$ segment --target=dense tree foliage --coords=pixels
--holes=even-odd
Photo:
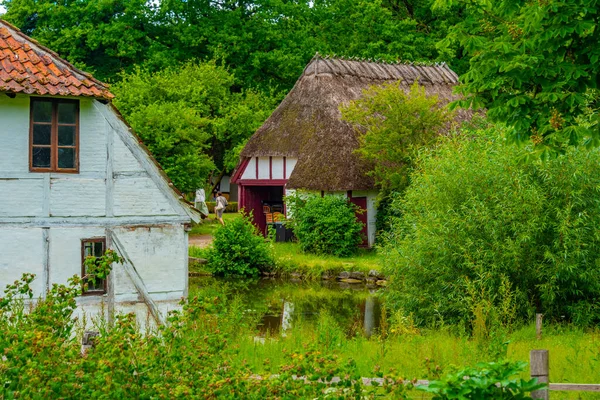
[[[465,18],[454,27],[446,43],[454,40],[462,46],[470,62],[468,72],[462,76],[463,92],[468,95],[465,103],[486,107],[490,118],[507,123],[511,129],[508,133],[510,138],[518,142],[532,142],[540,153],[550,150],[563,152],[566,145],[600,144],[600,126],[598,118],[598,94],[594,91],[600,83],[600,32],[599,28],[600,8],[595,0],[580,0],[568,1],[558,0],[536,1],[506,0],[492,2],[485,0],[437,0],[437,7],[464,5],[466,9]]]
[[[359,132],[360,147],[356,152],[374,167],[370,173],[383,191],[402,191],[408,185],[409,171],[414,154],[419,149],[432,143],[444,128],[448,128],[452,115],[446,108],[440,106],[436,95],[427,96],[424,87],[415,82],[407,92],[397,84],[377,85],[365,90],[361,98],[341,108],[343,119],[353,124]]]
[[[469,329],[472,320],[507,323],[531,320],[533,312],[542,312],[550,320],[567,320],[583,325],[599,323],[600,311],[597,299],[600,294],[600,284],[596,278],[600,270],[600,236],[597,228],[600,223],[600,151],[570,149],[565,156],[546,161],[523,162],[528,149],[507,145],[496,129],[443,138],[439,148],[424,153],[418,163],[418,169],[404,197],[395,204],[403,213],[396,223],[385,249],[388,272],[393,276],[390,294],[393,304],[423,324],[448,323],[464,323]]]
[[[201,64],[189,63],[177,68],[167,68],[155,73],[139,69],[122,76],[122,80],[111,89],[116,95],[114,103],[140,136],[174,183],[179,189],[188,192],[204,186],[209,173],[214,170],[229,171],[234,168],[238,158],[239,146],[244,143],[266,118],[272,110],[274,102],[272,98],[250,91],[232,92],[233,76],[223,68],[210,62]]]
[[[3,17],[74,63],[96,74],[99,79],[113,80],[122,69],[131,72],[137,65],[156,70],[192,59],[205,60],[216,59],[233,71],[238,86],[259,88],[264,91],[289,90],[315,52],[393,60],[443,60],[454,62],[458,53],[455,48],[438,48],[435,43],[446,35],[448,27],[457,19],[455,10],[431,11],[431,0],[202,0],[149,2],[142,0],[109,0],[105,1],[83,0],[1,0],[7,11]]]

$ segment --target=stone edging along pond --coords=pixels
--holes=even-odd
[[[387,286],[387,278],[379,271],[372,269],[367,273],[360,271],[342,271],[338,273],[333,271],[326,271],[321,274],[321,280],[330,281],[338,281],[350,284],[368,284],[380,286]],[[272,272],[263,272],[261,276],[268,278],[287,278],[292,281],[309,280],[315,280],[315,276],[297,271],[276,271]],[[189,264],[206,265],[208,260],[202,258],[189,257]],[[189,277],[212,276],[211,272],[205,271],[200,272],[189,272]]]

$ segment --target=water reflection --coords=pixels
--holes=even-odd
[[[264,337],[275,335],[285,335],[286,331],[297,328],[311,328],[318,322],[320,312],[326,311],[341,328],[350,336],[361,334],[368,337],[375,333],[379,327],[381,318],[381,307],[376,289],[360,284],[341,284],[337,282],[295,282],[266,279],[250,282],[217,281],[213,278],[197,278],[190,281],[190,291],[193,296],[203,288],[215,284],[230,285],[233,292],[239,295],[248,314],[256,318],[258,335]]]

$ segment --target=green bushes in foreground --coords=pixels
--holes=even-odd
[[[272,269],[273,261],[269,246],[265,239],[258,231],[247,216],[241,217],[228,221],[225,226],[218,228],[214,234],[213,244],[207,252],[208,267],[216,276],[226,276],[230,275],[239,276],[256,276],[262,271]]]
[[[600,303],[596,300],[600,294],[600,203],[600,152],[596,150],[568,150],[565,155],[544,162],[526,160],[527,150],[506,144],[499,133],[491,129],[453,137],[444,138],[437,149],[424,152],[418,161],[413,181],[404,198],[395,202],[394,206],[401,214],[388,238],[384,251],[384,263],[392,280],[388,293],[392,306],[411,316],[421,325],[460,324],[470,329],[485,331],[495,324],[509,325],[516,321],[531,321],[535,312],[542,312],[547,320],[570,321],[582,327],[600,323]]]
[[[68,286],[55,285],[45,298],[27,307],[21,296],[31,297],[29,285],[35,277],[30,274],[8,288],[0,303],[0,398],[92,398],[146,399],[153,398],[232,398],[265,399],[319,398],[366,399],[381,397],[399,399],[408,398],[410,388],[396,372],[380,367],[385,358],[398,355],[383,336],[373,340],[346,337],[344,331],[325,313],[320,314],[316,328],[299,336],[293,329],[288,337],[270,340],[259,346],[253,338],[255,320],[243,311],[247,308],[217,288],[211,288],[182,304],[182,310],[169,313],[167,325],[141,334],[132,314],[118,316],[113,327],[99,323],[100,336],[95,338],[93,346],[81,354],[79,325],[73,315],[76,296],[80,295],[81,281],[75,278]],[[481,393],[502,393],[504,399],[515,399],[510,392],[522,394],[533,387],[530,382],[512,378],[524,365],[500,362],[484,364],[467,370],[471,379],[458,379],[457,371],[443,378],[440,369],[417,377],[438,379],[432,386],[433,393],[442,394],[460,389],[465,399],[475,399]],[[394,340],[394,345],[404,346],[412,355],[403,354],[400,361],[413,367],[421,361],[416,351],[436,343],[433,350],[437,358],[443,350],[473,356],[473,352],[450,346],[434,349],[441,343],[436,338],[427,346],[425,338],[416,334]],[[352,352],[341,357],[339,349],[369,342],[376,352]],[[361,372],[355,359],[374,358],[373,369],[366,375]],[[359,383],[362,376],[384,378],[382,386],[364,386]],[[274,346],[273,358],[256,356]],[[331,377],[340,377],[339,382],[333,382]]]
[[[0,399],[107,398],[134,399],[167,398],[238,398],[255,399],[276,398],[283,399],[320,397],[327,393],[338,398],[373,398],[376,393],[388,394],[394,398],[403,398],[404,386],[364,387],[356,381],[360,378],[353,360],[342,361],[337,354],[322,352],[316,344],[308,345],[300,351],[286,353],[286,364],[273,371],[277,375],[264,379],[255,377],[245,361],[235,356],[239,353],[238,339],[250,333],[249,324],[253,321],[245,317],[242,305],[216,293],[212,296],[196,297],[183,304],[182,311],[169,313],[167,325],[142,334],[137,328],[132,314],[117,317],[115,327],[100,326],[100,336],[95,338],[94,345],[82,357],[78,336],[69,334],[76,330],[76,320],[73,316],[76,296],[80,294],[81,281],[72,281],[69,286],[55,285],[51,292],[25,311],[22,295],[31,296],[30,284],[35,276],[28,274],[24,280],[8,288],[0,304]],[[333,376],[342,378],[339,382],[331,382]],[[306,379],[294,379],[293,375],[304,376]]]
[[[319,254],[328,254],[340,257],[347,257],[355,254],[362,240],[361,236],[362,224],[356,219],[355,208],[344,196],[320,196],[302,193],[294,196],[289,196],[285,198],[292,215],[291,226],[303,252]]]

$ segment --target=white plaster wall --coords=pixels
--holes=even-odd
[[[37,274],[33,287],[37,297],[45,290],[44,273],[45,252],[42,226],[48,226],[49,283],[65,283],[70,276],[81,273],[81,238],[104,237],[107,209],[111,208],[115,217],[124,216],[130,225],[135,225],[135,216],[154,217],[168,216],[179,222],[153,227],[116,228],[118,235],[153,297],[165,311],[176,306],[176,301],[187,291],[187,243],[181,219],[189,217],[157,185],[147,171],[113,129],[127,129],[122,126],[115,127],[115,118],[105,112],[106,107],[90,99],[80,99],[80,170],[79,174],[29,173],[29,96],[18,95],[13,99],[0,95],[0,294],[6,285],[19,278],[24,271]],[[136,315],[148,314],[144,303],[135,303],[138,297],[130,281],[117,266],[111,277],[123,301],[134,301],[122,305],[124,310],[136,310]],[[107,296],[86,296],[77,301],[83,306],[78,312],[101,310]],[[114,185],[111,206],[107,203],[108,181]],[[113,176],[107,178],[108,158],[113,160]],[[110,158],[106,154],[111,140],[113,152]],[[121,306],[117,297],[115,307],[117,313]],[[46,217],[43,221],[30,219],[30,217]],[[148,165],[148,161],[139,153],[144,165]],[[120,224],[111,219],[109,224]],[[27,217],[20,221],[14,217]],[[144,219],[145,224],[152,219]]]
[[[50,214],[54,216],[105,216],[106,189],[105,179],[83,179],[76,175],[72,175],[64,178],[52,178],[50,192]]]
[[[241,179],[256,179],[256,158],[252,157],[249,161],[241,177]]]
[[[272,170],[272,179],[288,179],[290,176],[298,160],[294,158],[285,158],[285,178],[284,175],[284,157],[271,157],[272,165],[269,165],[269,157],[258,157],[258,179],[270,179],[270,167]],[[256,172],[256,162],[257,158],[253,157],[249,161],[248,165],[242,174],[240,179],[245,180],[252,180],[257,179]]]
[[[187,259],[187,244],[185,240],[185,233],[182,225],[167,225],[160,227],[140,227],[133,229],[123,228],[115,229],[114,233],[125,248],[127,253],[145,284],[152,298],[158,301],[178,299],[182,297],[186,289]],[[129,301],[138,299],[138,295],[125,273],[118,272],[115,276],[115,287],[116,301]]]
[[[36,297],[42,293],[45,285],[44,280],[43,262],[44,256],[44,244],[42,230],[41,228],[28,228],[6,227],[0,226],[0,295],[1,297],[6,286],[21,278],[23,273],[32,273],[36,275],[36,279],[32,282],[32,288]]]
[[[284,179],[283,172],[283,168],[284,162],[283,157],[273,157],[272,160],[272,178],[275,179]]]
[[[258,157],[258,179],[270,179],[270,170],[269,157]]]
[[[29,106],[29,101],[28,96],[17,95],[13,100],[3,94],[0,99],[0,171],[13,172],[20,172],[27,173],[29,169]]]
[[[54,283],[62,284],[66,284],[69,278],[75,275],[81,276],[82,254],[82,239],[101,238],[105,237],[105,229],[100,227],[63,227],[59,228],[49,228],[50,265],[49,269],[50,285]]]
[[[88,172],[96,172],[105,173],[106,169],[107,152],[106,147],[106,137],[107,125],[103,116],[94,108],[92,99],[86,99],[84,98],[80,100],[80,129],[79,150],[80,174],[84,174]]]
[[[286,158],[286,175],[285,179],[289,179],[297,162],[297,159],[293,158]]]
[[[121,140],[115,140],[113,146],[113,156],[114,164],[113,168],[115,172],[139,172],[144,171],[144,169],[131,152],[125,145]]]
[[[14,217],[15,216],[29,216],[27,217],[40,216],[42,213],[43,201],[43,186],[44,182],[41,176],[37,179],[11,179],[3,180],[0,178],[0,216]]]
[[[79,152],[80,172],[76,174],[51,173],[51,180],[47,180],[48,173],[29,173],[29,132],[30,102],[28,96],[18,95],[13,99],[0,95],[0,194],[0,217],[48,217],[48,213],[56,217],[98,217],[106,215],[107,132],[112,132],[112,127],[94,105],[94,99],[80,99],[80,129]],[[169,201],[144,170],[140,163],[117,135],[113,133],[113,170],[116,174],[114,185],[114,216],[128,216],[179,215]],[[48,196],[49,204],[44,205],[44,196]]]
[[[132,178],[126,178],[116,179],[114,185],[114,212],[116,216],[147,215],[176,215],[176,212],[163,194],[149,177],[134,177]]]
[[[224,175],[226,176],[223,176],[220,182],[220,189],[222,192],[229,193],[231,188],[230,180],[230,176]]]

